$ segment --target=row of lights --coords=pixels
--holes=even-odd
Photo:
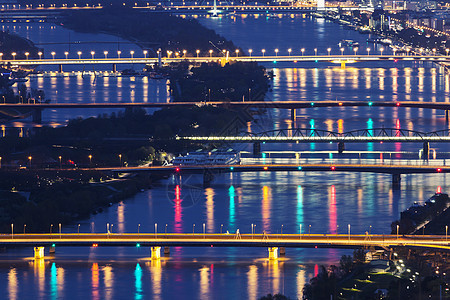
[[[173,53],[176,58],[181,57],[186,57],[187,53],[187,49],[179,52],[174,52],[168,49],[167,54],[167,58],[170,58]],[[148,52],[147,50],[143,50],[144,59],[147,59]],[[356,57],[359,48],[356,47],[352,49]],[[134,58],[135,51],[131,50],[130,52],[131,59],[135,59]],[[236,48],[235,53],[236,57],[239,57],[240,50]],[[17,54],[17,52],[12,52],[11,55],[14,61]],[[291,56],[293,50],[290,47],[287,51],[289,56]],[[248,49],[249,57],[252,57],[253,49]],[[82,51],[77,51],[78,59],[81,59]],[[93,60],[95,57],[96,51],[90,51]],[[107,60],[109,52],[107,51],[102,52]],[[264,57],[266,53],[266,49],[261,49],[262,56]],[[52,51],[50,54],[52,55],[52,59],[55,59],[56,52]],[[300,51],[303,57],[306,48],[301,48]],[[69,52],[64,51],[65,59],[68,59]],[[122,51],[117,51],[117,56],[120,60]],[[279,52],[278,48],[274,49],[275,55],[277,57]],[[368,57],[370,55],[371,47],[366,49]],[[196,55],[198,59],[201,51],[196,49]],[[332,49],[327,47],[328,56],[330,56]],[[341,55],[344,55],[345,48],[340,48]],[[42,59],[43,52],[38,52],[39,59]],[[28,60],[30,54],[29,52],[25,52],[26,59]],[[317,56],[318,49],[314,47],[314,55]],[[381,55],[383,55],[384,47],[379,49]],[[449,55],[450,48],[445,49],[447,56]],[[210,57],[212,57],[214,50],[209,50]],[[406,51],[408,56],[411,49],[407,48]],[[1,61],[4,54],[0,52],[0,59]],[[436,51],[435,47],[432,51],[433,51],[433,55],[436,55]],[[398,50],[394,49],[393,50],[394,57]],[[424,49],[419,49],[421,55]],[[226,54],[227,50],[222,50],[223,53]]]

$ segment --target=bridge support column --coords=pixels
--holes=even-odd
[[[270,247],[268,248],[269,254],[269,260],[274,260],[278,259],[278,247]]]
[[[341,61],[341,69],[345,69],[346,68],[345,63],[344,61]]]
[[[343,153],[345,149],[345,145],[344,142],[338,142],[338,153]]]
[[[214,180],[214,175],[210,170],[206,169],[205,168],[203,175],[203,186],[205,187],[209,187],[211,182]]]
[[[449,118],[449,110],[445,110],[445,118],[448,122]]]
[[[296,118],[296,109],[291,109],[291,121],[294,122],[295,122]]]
[[[428,159],[429,155],[429,142],[424,142],[423,144],[422,159]]]
[[[162,66],[162,53],[161,55],[162,51],[160,47],[157,52],[158,56],[158,67],[161,68]]]
[[[36,108],[34,108],[32,112],[32,120],[34,123],[38,123],[38,124],[42,123],[42,109]]]
[[[52,245],[51,247],[50,245],[49,252],[51,254],[55,254],[56,250],[54,245]]]
[[[280,250],[279,253],[280,256],[285,256],[286,252],[286,251],[285,247],[280,247],[279,250]]]
[[[401,174],[392,174],[392,185],[393,189],[400,189],[401,185]]]
[[[254,156],[258,156],[261,152],[261,144],[259,143],[253,143],[253,154]]]
[[[60,74],[61,73],[63,72],[63,68],[62,64],[59,64],[58,68],[59,66],[58,70]]]
[[[160,253],[161,247],[159,246],[154,246],[156,247],[151,247],[151,260],[159,260],[161,256]]]
[[[116,64],[112,64],[112,69],[113,73],[116,73],[117,71],[117,65]]]
[[[170,254],[170,247],[166,246],[164,248],[164,255],[169,256]]]
[[[44,258],[44,247],[34,247],[34,258],[36,259],[40,259]]]

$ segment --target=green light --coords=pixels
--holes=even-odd
[[[369,102],[368,105],[371,106],[374,104],[371,102]]]
[[[138,244],[137,242],[136,247],[138,247],[139,249],[140,245],[139,242]]]
[[[314,106],[314,102],[311,102],[311,106]]]
[[[55,247],[55,244],[52,244],[52,247]]]
[[[318,61],[319,60],[315,60],[316,64]]]
[[[274,60],[273,63],[276,64],[278,62]]]
[[[233,171],[234,169],[234,167],[230,167],[230,170]]]
[[[298,170],[302,170],[302,167],[300,166],[299,165]]]

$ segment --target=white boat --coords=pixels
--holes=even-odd
[[[173,159],[172,164],[177,166],[190,165],[231,165],[240,164],[240,153],[235,151],[231,150],[225,151],[212,151],[208,152],[204,151],[200,151],[188,153],[184,156],[179,156]]]

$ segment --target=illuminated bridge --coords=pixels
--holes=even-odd
[[[152,102],[130,103],[0,103],[0,108],[29,109],[32,111],[34,122],[41,122],[42,118],[41,113],[43,109],[56,109],[89,108],[102,109],[125,108],[156,108],[179,107],[187,107],[211,105],[218,107],[236,108],[240,109],[257,108],[262,108],[291,109],[291,118],[294,122],[296,118],[296,109],[307,108],[330,107],[400,107],[434,109],[445,110],[445,116],[448,120],[450,107],[450,102],[433,102],[411,101],[313,101],[238,101],[206,101],[191,101],[189,102]]]
[[[229,56],[211,57],[213,56],[185,57],[181,56],[177,57],[146,57],[124,57],[108,58],[106,54],[104,58],[96,58],[91,53],[91,58],[81,58],[81,52],[78,58],[27,59],[23,59],[1,60],[0,63],[4,65],[10,65],[13,67],[29,67],[33,68],[39,65],[44,66],[58,66],[61,73],[64,65],[77,65],[81,66],[88,65],[111,65],[114,72],[117,64],[166,64],[177,63],[187,61],[194,63],[198,63],[218,61],[224,64],[231,61],[254,62],[264,62],[268,63],[281,62],[299,63],[306,62],[323,62],[340,64],[342,67],[349,63],[362,62],[386,62],[409,61],[450,62],[450,56],[434,55],[424,55],[420,56],[412,55],[391,55],[393,54],[379,55],[360,54],[346,55],[333,54],[327,55],[293,55],[241,56]],[[103,53],[97,53],[98,57]]]
[[[348,228],[348,234],[301,234],[301,224],[299,234],[239,234],[231,234],[191,233],[178,234],[157,232],[157,224],[155,224],[155,233],[113,234],[109,233],[89,234],[68,234],[64,233],[42,234],[9,234],[0,236],[0,245],[4,247],[30,246],[35,248],[35,258],[44,258],[44,247],[50,247],[50,252],[55,252],[55,247],[71,246],[84,247],[126,246],[131,247],[151,247],[152,259],[160,259],[160,247],[267,247],[269,251],[269,259],[277,259],[278,247],[305,248],[366,248],[389,249],[399,247],[407,247],[450,251],[447,235],[412,235],[404,236],[398,235],[350,234],[350,224]]]

